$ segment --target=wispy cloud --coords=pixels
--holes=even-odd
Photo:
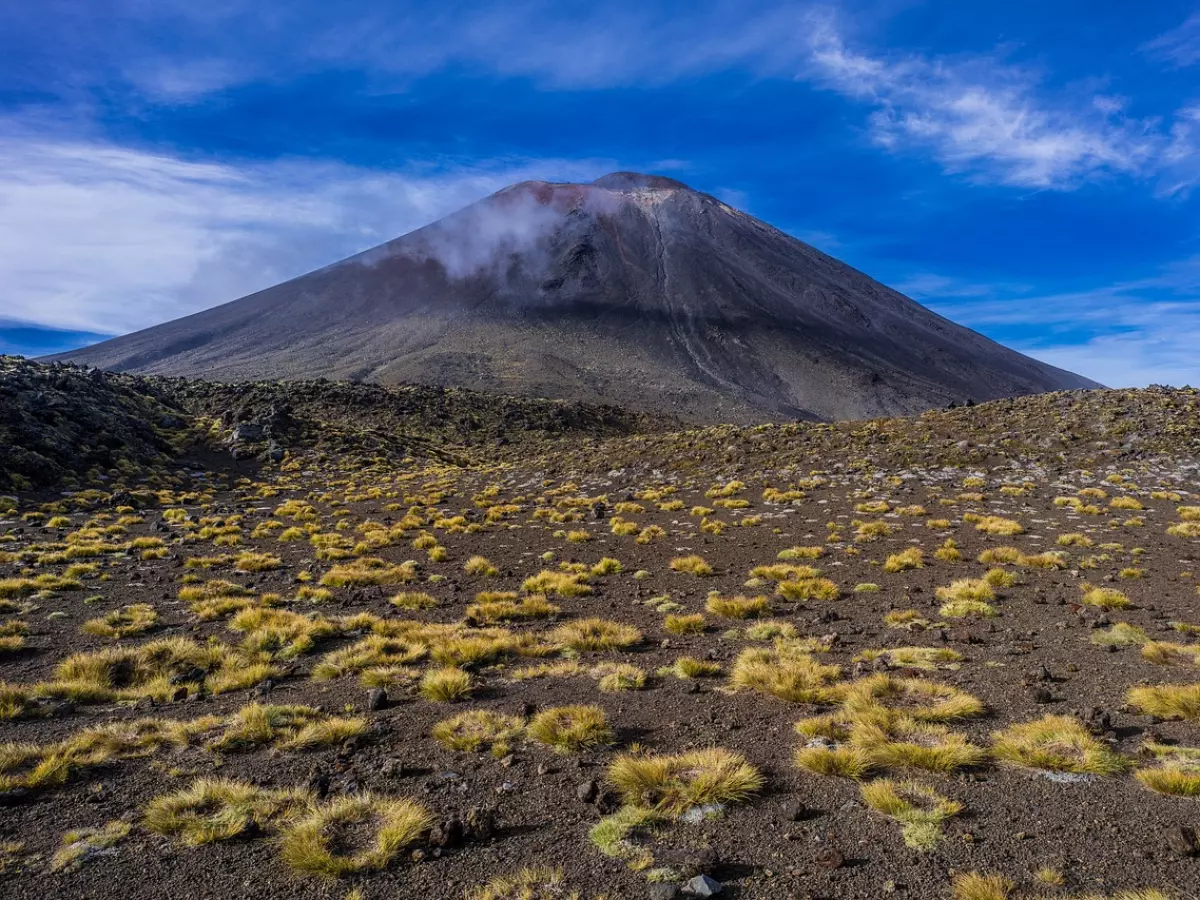
[[[1021,187],[1066,189],[1098,174],[1148,174],[1166,166],[1172,139],[1157,123],[1126,118],[1122,99],[1095,94],[1082,103],[1077,95],[1057,102],[1043,90],[1035,73],[995,56],[943,58],[909,54],[879,56],[851,48],[830,12],[819,12],[810,17],[809,57],[803,74],[817,83],[873,107],[868,124],[872,140],[892,151],[928,150],[950,171]]]
[[[112,334],[148,326],[242,296],[398,236],[520,179],[538,177],[579,179],[599,175],[613,164],[584,161],[517,161],[485,167],[410,167],[407,171],[381,172],[332,163],[298,161],[240,165],[195,162],[100,143],[41,139],[7,139],[0,146],[0,281],[5,315],[14,320],[59,328]]]
[[[1115,387],[1161,384],[1200,384],[1200,367],[1196,360],[1196,335],[1200,333],[1200,256],[1176,262],[1151,276],[1087,290],[1041,295],[1026,287],[975,284],[947,278],[941,287],[932,278],[928,292],[914,291],[910,295],[961,323],[989,334],[1025,353]]]
[[[1193,14],[1177,27],[1162,34],[1143,45],[1141,49],[1153,57],[1179,67],[1186,67],[1200,63],[1200,11]]]

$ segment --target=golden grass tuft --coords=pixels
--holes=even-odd
[[[196,846],[253,834],[297,814],[309,806],[314,798],[309,792],[298,789],[271,790],[228,779],[203,778],[196,781],[188,788],[156,798],[149,803],[144,813],[144,825],[153,833],[176,837],[189,846]]]
[[[544,595],[530,595],[518,601],[514,599],[501,599],[478,601],[468,606],[465,613],[468,624],[489,624],[545,618],[557,615],[562,610],[558,606],[549,602]]]
[[[332,717],[312,707],[301,705],[272,705],[252,703],[239,710],[227,724],[222,735],[208,744],[211,749],[226,752],[244,752],[268,745],[281,750],[295,749],[299,750],[338,744],[365,731],[367,723],[363,717]]]
[[[763,783],[763,776],[739,754],[720,748],[714,747],[673,755],[648,755],[626,754],[615,759],[608,768],[607,778],[628,806],[651,810],[661,815],[677,816],[693,806],[744,801],[759,790]]]
[[[529,737],[561,754],[586,751],[611,744],[615,737],[609,725],[605,711],[598,706],[576,705],[546,709],[534,716],[526,729]]]
[[[1073,717],[1049,715],[1034,721],[1014,725],[993,734],[992,754],[997,759],[1017,766],[1048,771],[1105,776],[1119,773],[1127,767],[1127,761],[1090,734],[1083,724]]]
[[[885,572],[896,573],[924,567],[924,561],[923,552],[918,548],[913,547],[889,556],[883,566]]]
[[[376,557],[364,557],[345,564],[333,566],[319,581],[322,586],[333,587],[383,585],[401,584],[413,581],[417,578],[417,564],[412,560],[399,564],[393,564]]]
[[[274,570],[280,568],[283,563],[282,558],[264,553],[247,551],[239,554],[234,561],[234,568],[243,572],[261,572]]]
[[[714,594],[707,599],[706,610],[715,615],[729,619],[739,620],[767,615],[771,612],[770,602],[766,596],[760,596],[748,597],[744,596],[724,597]]]
[[[484,709],[466,711],[451,718],[443,720],[434,725],[431,733],[434,739],[450,750],[472,752],[489,747],[495,756],[505,756],[512,742],[524,732],[525,724],[519,717],[505,715]]]
[[[399,592],[389,599],[389,603],[401,609],[410,610],[424,610],[434,608],[438,605],[437,599],[425,592]]]
[[[549,634],[549,639],[577,651],[602,651],[620,649],[632,646],[641,642],[643,638],[642,632],[632,626],[618,622],[597,618],[589,618],[565,623],[552,630]]]
[[[370,635],[348,646],[327,654],[313,670],[312,678],[320,682],[347,675],[385,667],[405,666],[420,660],[428,653],[427,644],[401,637],[390,637],[382,635]]]
[[[499,569],[485,557],[477,555],[469,558],[464,565],[463,569],[466,574],[481,577],[494,577],[499,575]]]
[[[465,900],[580,900],[579,894],[566,888],[562,869],[538,866],[524,868],[513,874],[494,877],[484,884],[468,890],[464,896]]]
[[[843,707],[847,714],[856,718],[871,717],[885,717],[895,713],[923,722],[943,722],[970,718],[982,715],[986,708],[981,701],[958,688],[918,678],[903,678],[884,673],[880,673],[852,683],[846,688]]]
[[[80,628],[85,633],[97,636],[118,639],[143,633],[153,628],[158,621],[158,614],[152,605],[142,603],[126,606],[108,613],[102,617],[89,620]]]
[[[930,787],[915,781],[897,781],[881,779],[863,785],[861,789],[863,799],[868,807],[900,823],[903,828],[902,834],[906,845],[914,849],[930,850],[941,840],[941,826],[944,821],[962,811],[962,804],[942,796]]]
[[[664,629],[673,635],[698,634],[705,630],[706,622],[703,614],[675,614],[667,615],[664,621]]]
[[[280,848],[285,864],[300,873],[331,877],[337,877],[385,869],[393,863],[401,851],[419,841],[433,823],[433,817],[425,807],[407,798],[392,799],[363,794],[333,800],[290,824],[283,830]],[[369,826],[373,834],[369,844],[356,852],[348,852],[355,826]]]
[[[731,684],[736,688],[765,693],[794,703],[829,704],[837,702],[841,696],[840,688],[835,684],[841,673],[839,666],[819,664],[809,654],[789,648],[786,642],[780,641],[775,649],[747,648],[741,652],[735,662],[730,677]]]
[[[1098,587],[1086,584],[1081,587],[1083,591],[1082,602],[1089,605],[1105,609],[1122,609],[1130,606],[1130,599],[1123,593],[1114,589]]]
[[[1129,691],[1126,698],[1128,704],[1141,710],[1143,713],[1165,719],[1200,719],[1200,682],[1191,684],[1168,684],[1134,688]]]
[[[1022,534],[1026,529],[1017,521],[996,516],[985,516],[976,523],[976,530],[992,535],[1009,536]]]
[[[1200,799],[1200,748],[1166,745],[1155,742],[1148,742],[1141,749],[1155,760],[1157,766],[1139,768],[1134,774],[1138,781],[1151,790],[1166,795]]]
[[[840,589],[831,579],[815,577],[809,578],[781,581],[777,586],[777,594],[785,599],[793,601],[824,600],[836,600],[840,595]]]
[[[697,555],[674,557],[670,562],[670,568],[674,571],[699,577],[711,576],[714,572],[711,566],[701,557]]]
[[[912,769],[943,773],[982,764],[987,754],[980,748],[968,742],[965,736],[938,724],[919,721],[908,716],[894,715],[884,719],[856,721],[849,729],[849,743],[861,752],[872,768],[885,770]]]
[[[585,582],[589,576],[585,573],[575,573],[562,571],[545,570],[523,581],[522,590],[529,594],[549,595],[564,598],[583,596],[592,593],[592,588]]]
[[[952,900],[1007,900],[1015,888],[1015,884],[1009,879],[999,875],[983,875],[973,872],[956,875],[952,884]]]
[[[428,670],[422,677],[419,689],[422,697],[433,702],[456,702],[469,698],[474,688],[474,682],[470,674],[460,669],[450,666]]]

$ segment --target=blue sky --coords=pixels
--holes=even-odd
[[[1200,4],[1046,0],[985,4],[935,0],[869,0],[842,4],[652,0],[633,2],[317,2],[313,0],[40,0],[0,5],[0,352],[46,353],[146,326],[235,298],[399,235],[519,179],[584,180],[620,168],[669,174],[759,216],[943,313],[1025,352],[1115,386],[1200,381]]]

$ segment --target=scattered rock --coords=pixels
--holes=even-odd
[[[593,803],[597,798],[599,794],[599,786],[596,780],[588,780],[577,785],[576,790],[577,799],[585,803]]]
[[[725,890],[723,884],[707,875],[702,874],[689,879],[684,887],[684,893],[690,896],[703,898],[717,896]]]

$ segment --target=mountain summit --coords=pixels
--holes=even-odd
[[[802,418],[837,419],[912,413],[953,403],[1097,385],[1079,376],[1035,361],[936,315],[908,298],[790,236],[672,178],[619,171],[586,184],[517,183],[437,222],[333,265],[204,312],[54,358],[119,370],[237,380],[316,378],[425,383],[575,400],[604,401],[701,422]]]

